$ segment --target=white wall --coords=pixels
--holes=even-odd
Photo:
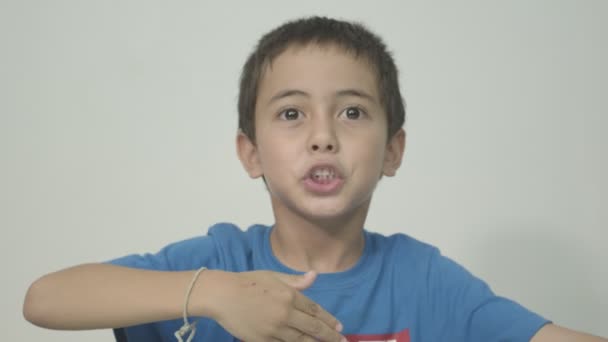
[[[109,341],[110,332],[53,332],[34,327],[23,320],[20,309],[27,286],[39,275],[74,264],[102,260],[134,252],[154,251],[172,241],[203,233],[210,223],[229,220],[244,225],[256,222],[271,223],[271,215],[262,183],[248,179],[234,155],[237,85],[241,64],[261,34],[286,20],[311,13],[361,20],[387,40],[401,69],[402,90],[408,103],[408,144],[405,163],[397,178],[382,180],[368,222],[368,228],[386,233],[403,232],[433,244],[489,282],[495,290],[564,325],[608,336],[607,208],[608,140],[608,107],[606,99],[608,72],[608,1],[450,1],[340,2],[226,1],[215,3],[204,1],[1,1],[0,6],[0,257],[3,282],[0,309],[5,340],[43,341]]]

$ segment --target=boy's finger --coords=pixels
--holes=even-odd
[[[342,326],[338,320],[332,315],[321,307],[320,305],[303,295],[298,293],[296,297],[295,304],[296,309],[314,318],[316,318],[335,331],[342,331]]]
[[[294,275],[282,273],[275,272],[276,276],[282,281],[286,284],[300,291],[310,287],[316,278],[317,274],[315,271],[310,271],[306,273],[301,275]]]
[[[289,326],[319,341],[328,342],[340,342],[345,341],[343,336],[332,326],[328,325],[318,317],[314,317],[302,311],[295,310],[291,314],[288,322]]]
[[[295,341],[300,342],[298,341],[307,340],[304,338],[306,334],[292,327],[288,326],[284,326],[278,333],[275,338],[281,341]]]

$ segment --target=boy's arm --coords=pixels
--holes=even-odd
[[[583,333],[578,332],[562,327],[552,324],[548,324],[541,328],[538,332],[532,339],[531,342],[600,342],[608,342],[608,339],[603,338]]]
[[[23,312],[26,319],[35,325],[52,329],[79,330],[124,327],[148,322],[178,318],[181,314],[186,287],[192,278],[194,271],[180,272],[164,272],[135,269],[107,264],[84,264],[45,275],[33,283],[27,292],[24,303]],[[197,300],[202,301],[203,315],[208,316],[204,309],[208,307],[205,296]],[[200,278],[212,278],[212,272],[208,272]],[[206,284],[213,285],[210,279]]]
[[[145,323],[180,318],[182,314],[185,293],[196,271],[170,272],[142,270],[107,264],[85,264],[49,274],[35,281],[27,292],[23,307],[25,319],[44,328],[77,330],[125,327]],[[343,337],[337,332],[342,329],[337,320],[318,305],[303,295],[299,291],[311,285],[316,277],[314,273],[298,276],[262,271],[236,273],[206,269],[200,275],[191,295],[188,310],[190,316],[204,316],[215,320],[238,339],[252,341],[264,341],[276,339],[287,341],[296,340],[304,336],[312,337],[322,341],[342,341]]]

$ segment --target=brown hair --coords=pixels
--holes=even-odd
[[[363,56],[376,71],[381,104],[388,117],[388,135],[389,139],[401,128],[405,120],[405,106],[399,90],[398,71],[393,59],[381,38],[370,31],[361,24],[322,17],[310,17],[288,22],[263,35],[254,50],[248,58],[243,68],[240,81],[238,108],[239,120],[239,127],[255,144],[255,109],[259,83],[267,66],[279,55],[292,45],[306,45],[312,43],[323,45],[334,44],[357,57]]]

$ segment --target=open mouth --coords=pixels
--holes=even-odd
[[[329,183],[335,179],[339,177],[337,171],[333,167],[327,166],[319,166],[312,169],[309,174],[310,179],[315,182],[321,184],[325,184]]]
[[[304,184],[307,190],[318,195],[330,195],[339,191],[344,183],[344,180],[338,169],[331,165],[322,165],[314,166],[309,172],[304,181]]]

